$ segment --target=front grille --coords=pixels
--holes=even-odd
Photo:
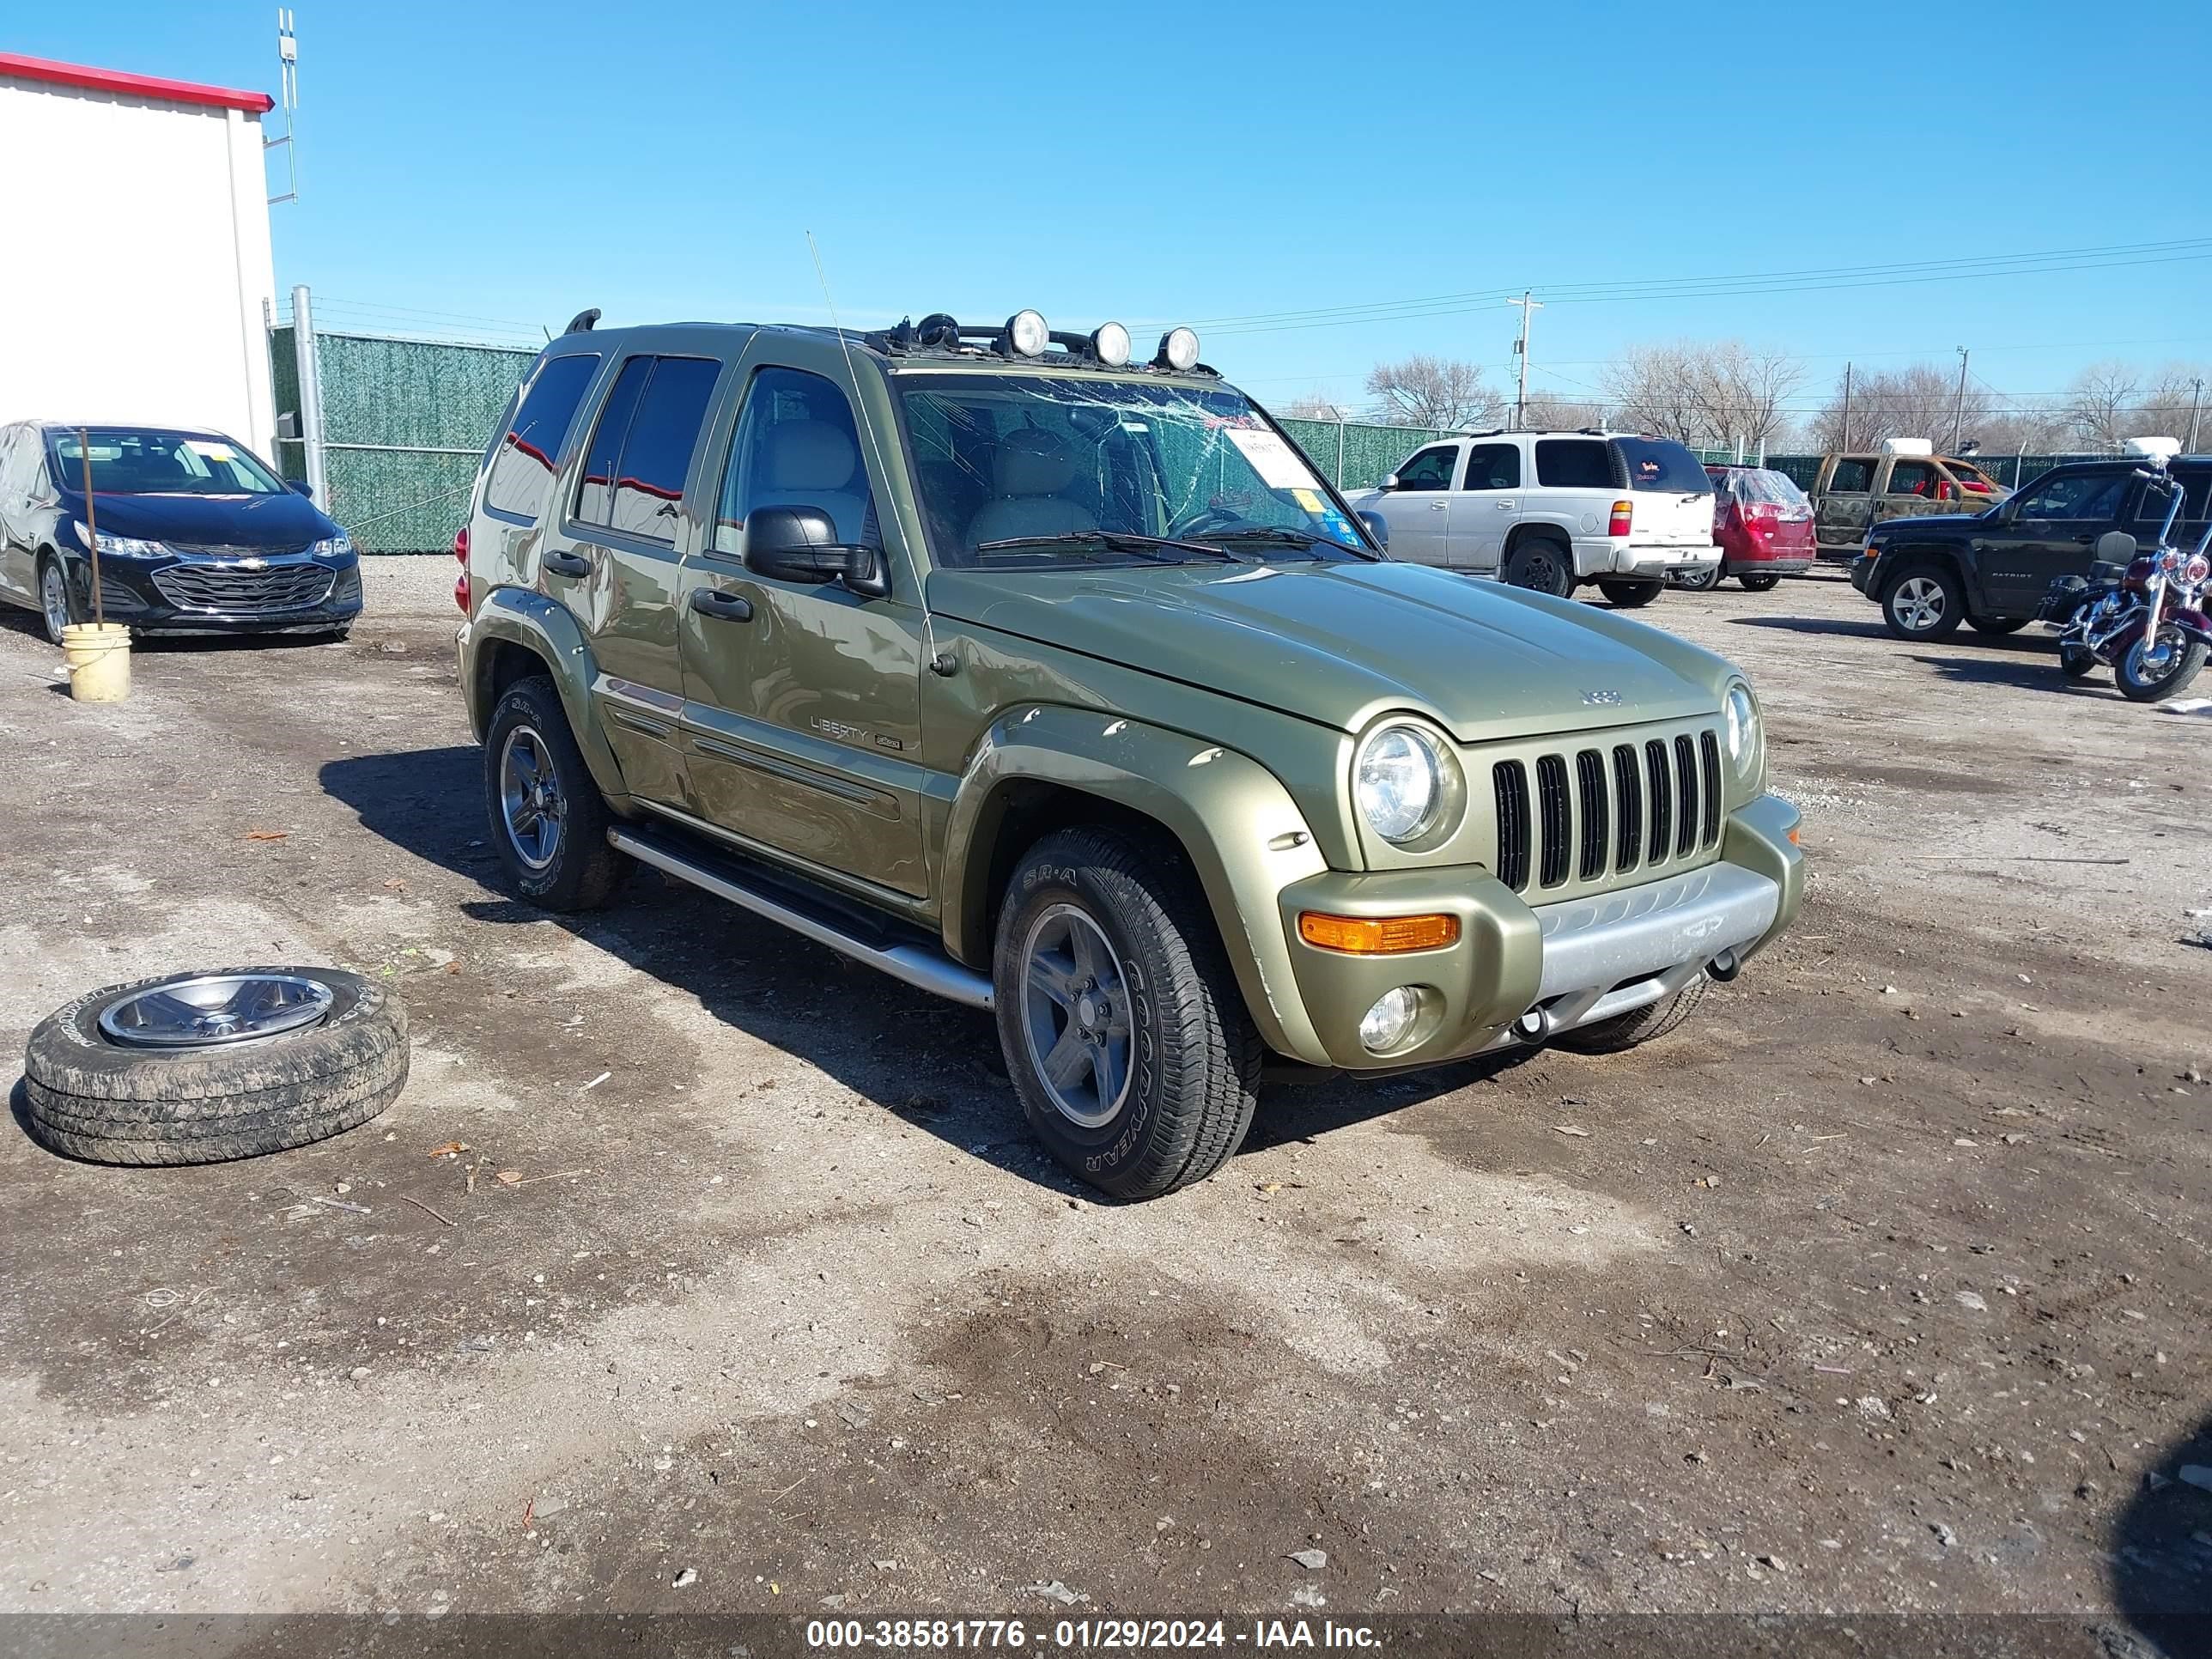
[[[153,573],[153,585],[167,602],[180,610],[215,614],[270,614],[310,608],[321,604],[330,592],[333,576],[329,569],[312,563],[276,565],[256,571],[232,563],[184,563],[164,568]]]
[[[1492,774],[1497,829],[1495,872],[1499,881],[1516,891],[1624,882],[1641,867],[1655,877],[1718,845],[1724,805],[1718,740],[1711,730],[1700,730],[1611,745],[1539,752],[1493,763]]]

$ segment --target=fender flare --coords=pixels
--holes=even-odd
[[[1271,1048],[1301,1058],[1327,1055],[1302,1004],[1275,896],[1281,888],[1328,867],[1309,826],[1284,784],[1257,761],[1219,745],[1131,719],[1062,705],[1031,704],[1010,708],[989,726],[968,758],[949,811],[945,832],[943,923],[947,949],[957,960],[981,966],[992,957],[990,878],[999,832],[1021,786],[1042,784],[1088,796],[1158,823],[1178,843],[1197,876],[1251,1016]]]
[[[532,590],[501,586],[487,595],[467,627],[463,646],[462,687],[472,729],[481,742],[493,712],[489,669],[495,654],[489,647],[497,641],[518,646],[540,659],[556,684],[573,734],[596,785],[617,812],[628,807],[629,795],[619,765],[593,714],[593,690],[599,670],[581,629],[567,608]]]

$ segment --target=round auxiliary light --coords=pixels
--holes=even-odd
[[[1371,1053],[1382,1054],[1400,1046],[1413,1030],[1420,1012],[1419,992],[1413,987],[1401,986],[1388,991],[1373,1004],[1362,1018],[1358,1030],[1362,1044]]]
[[[1158,364],[1179,371],[1187,371],[1197,364],[1200,349],[1198,337],[1194,331],[1187,327],[1178,326],[1169,331],[1162,336],[1156,360]]]
[[[1035,310],[1025,309],[1017,313],[1008,319],[1005,328],[1007,343],[1013,354],[1026,357],[1040,357],[1047,349],[1049,336],[1045,319]]]
[[[1107,321],[1094,331],[1091,337],[1091,352],[1095,358],[1104,366],[1117,368],[1127,364],[1132,354],[1132,343],[1128,330],[1118,322]]]

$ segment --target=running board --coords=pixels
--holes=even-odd
[[[879,944],[858,935],[826,914],[818,915],[746,883],[735,867],[714,867],[666,839],[618,825],[608,830],[609,843],[629,856],[918,988],[978,1010],[991,1010],[994,996],[990,979],[922,945],[902,943]]]

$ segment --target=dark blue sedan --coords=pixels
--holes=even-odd
[[[91,510],[86,501],[86,428],[22,422],[0,428],[0,599],[38,610],[56,643],[66,624],[94,619],[90,550],[98,538],[101,611],[137,632],[169,634],[309,633],[343,637],[362,610],[358,557],[346,533],[299,489],[288,486],[243,446],[217,432],[96,425],[88,429]]]

